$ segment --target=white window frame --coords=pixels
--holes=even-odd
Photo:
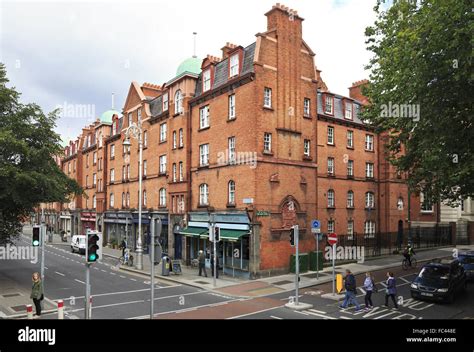
[[[353,177],[354,175],[354,161],[352,160],[348,160],[347,169],[347,176],[349,176]]]
[[[324,113],[326,114],[333,115],[334,113],[334,97],[327,95],[325,96],[324,107]],[[330,110],[327,109],[330,108]]]
[[[173,146],[172,145],[173,149],[176,149],[177,147],[177,132],[175,131],[173,131],[173,142],[172,140]]]
[[[311,99],[307,98],[304,98],[304,116],[306,117],[310,117],[311,115],[311,109],[310,111],[311,105]]]
[[[167,138],[167,123],[164,123],[160,125],[160,142],[166,142]]]
[[[96,187],[97,183],[97,176],[95,172],[93,175],[93,187]]]
[[[328,157],[327,162],[327,169],[328,175],[335,175],[335,159],[332,157]]]
[[[116,169],[112,168],[110,170],[110,182],[113,182],[111,183],[115,182],[115,170]]]
[[[236,159],[236,139],[234,136],[228,138],[228,147],[229,163],[234,163]]]
[[[229,110],[228,119],[231,120],[236,118],[236,114],[235,107],[236,109],[235,98],[235,94],[231,94],[233,95],[229,95],[228,100],[228,106]]]
[[[179,180],[181,183],[184,179],[183,162],[179,162]]]
[[[146,177],[147,175],[147,160],[143,160],[143,176]]]
[[[235,181],[231,180],[230,180],[228,184],[228,204],[233,205],[235,205],[235,193],[236,189],[235,185]]]
[[[310,157],[311,153],[311,141],[307,139],[305,139],[304,142],[304,156],[309,157]]]
[[[329,189],[327,193],[327,207],[330,208],[335,208],[335,191],[333,189]]]
[[[264,152],[266,152],[271,153],[272,149],[272,134],[270,133],[264,133]]]
[[[207,105],[205,106],[200,108],[200,129],[206,128],[209,127],[209,105]]]
[[[364,237],[367,238],[371,238],[375,237],[376,225],[377,224],[373,221],[369,220],[364,222]]]
[[[182,128],[180,129],[179,130],[179,147],[183,147],[184,145],[184,133]]]
[[[369,134],[366,134],[365,141],[365,150],[368,151],[374,151],[374,136]]]
[[[147,148],[148,140],[148,131],[144,131],[143,134],[143,147],[146,148]]]
[[[161,188],[159,191],[159,206],[161,207],[165,207],[166,205],[167,198],[166,195],[166,190],[165,188]]]
[[[177,167],[176,163],[173,163],[172,168],[172,182],[177,182]]]
[[[349,236],[348,239],[352,239],[352,237],[354,234],[354,221],[352,220],[348,220],[347,225],[347,235]]]
[[[347,192],[347,208],[354,208],[354,192],[350,190],[350,191]]]
[[[333,220],[329,220],[328,223],[327,227],[328,229],[328,233],[334,233],[335,231],[335,221]]]
[[[113,208],[114,206],[114,193],[110,193],[109,202],[110,207]]]
[[[238,75],[239,73],[239,68],[240,60],[239,53],[235,53],[237,54],[232,55],[229,60],[230,60],[229,76],[231,78]]]
[[[372,163],[367,162],[366,165],[366,178],[374,178],[374,164]]]
[[[167,155],[161,155],[159,158],[159,170],[160,174],[166,174],[167,162]]]
[[[354,132],[351,130],[347,130],[347,147],[350,148],[354,148]]]
[[[113,143],[110,148],[110,157],[111,159],[115,158],[115,146]]]
[[[211,88],[211,72],[210,68],[203,72],[203,83],[202,81],[203,87],[203,92],[206,92],[210,90]]]
[[[177,90],[175,94],[175,114],[182,114],[183,112],[183,96],[181,90]]]
[[[370,209],[374,209],[375,207],[375,194],[372,192],[366,192],[365,197],[365,208]]]
[[[208,166],[209,164],[209,144],[203,144],[199,146],[200,156],[200,166]]]
[[[344,108],[345,114],[344,112],[345,119],[352,120],[353,120],[353,104],[352,102],[348,102],[346,101],[344,105],[345,105]]]
[[[264,107],[268,108],[272,108],[272,89],[268,87],[265,87],[264,90]]]
[[[142,200],[143,204],[142,204],[145,208],[147,205],[147,194],[146,190],[143,190],[142,196]]]
[[[404,208],[404,202],[402,197],[399,197],[397,200],[397,209],[399,210],[403,210]]]
[[[199,186],[199,204],[202,205],[208,205],[209,203],[209,189],[208,185],[204,183]]]
[[[96,209],[97,204],[96,201],[96,195],[93,195],[92,202],[93,203],[92,206],[93,209]]]
[[[168,93],[164,93],[166,94],[163,94],[162,105],[162,110],[164,111],[168,111],[169,107],[169,97]]]
[[[327,144],[332,145],[336,144],[335,143],[335,138],[334,136],[335,130],[333,126],[328,126],[327,133]]]
[[[433,203],[429,201],[425,202],[426,193],[427,192],[424,191],[420,192],[420,212],[423,213],[433,213],[434,211],[434,205]],[[430,209],[426,209],[426,205],[430,205],[431,203],[431,207]]]

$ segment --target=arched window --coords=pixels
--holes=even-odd
[[[200,205],[208,205],[208,200],[209,192],[208,185],[206,184],[201,184],[199,188],[199,194],[200,196],[199,201]]]
[[[183,96],[181,90],[177,90],[175,94],[175,113],[178,114],[183,112]]]
[[[235,203],[235,183],[232,179],[228,184],[228,203],[234,205]]]
[[[159,206],[163,207],[166,206],[166,190],[165,188],[161,188],[159,191]]]
[[[327,195],[327,204],[328,208],[334,208],[335,206],[335,194],[334,190],[330,189],[332,190],[328,190]]]
[[[403,198],[401,197],[399,197],[397,201],[397,209],[399,210],[403,210],[404,206]]]
[[[124,191],[122,194],[122,208],[125,208],[126,206],[126,196]]]

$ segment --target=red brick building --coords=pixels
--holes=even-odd
[[[412,195],[411,203],[403,179],[385,159],[384,136],[377,134],[359,119],[360,108],[368,101],[359,93],[364,81],[354,83],[347,98],[330,92],[314,62],[315,54],[303,39],[302,19],[296,11],[277,4],[267,14],[267,29],[256,35],[256,41],[245,47],[228,43],[223,47],[221,57],[191,58],[181,64],[174,78],[161,85],[132,83],[120,118],[118,113],[106,123],[98,122],[84,129],[80,138],[68,147],[62,163],[64,171],[81,182],[89,198],[76,200],[75,207],[81,221],[88,224],[95,214],[96,226],[103,230],[108,243],[118,243],[125,237],[133,248],[136,242],[138,216],[138,141],[132,138],[130,148],[123,146],[124,132],[131,124],[141,122],[143,133],[143,209],[142,222],[145,246],[148,241],[151,221],[160,218],[164,228],[159,236],[165,252],[189,264],[201,249],[209,249],[208,223],[211,219],[220,226],[222,239],[217,248],[226,274],[252,277],[287,272],[293,248],[289,244],[290,227],[298,223],[300,231],[300,252],[315,251],[315,240],[310,231],[312,219],[322,220],[322,233],[333,232],[344,234],[362,233],[369,237],[384,233],[401,231],[408,227],[408,204],[420,204],[419,199]],[[425,212],[413,205],[411,218],[426,224],[436,222],[437,210],[425,204]],[[69,173],[69,167],[77,162],[78,169]],[[83,223],[76,228],[84,230]]]

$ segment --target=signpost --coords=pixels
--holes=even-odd
[[[299,304],[299,225],[294,225],[293,227],[294,231],[295,245],[296,249],[295,268],[296,277],[295,278],[295,286],[296,302],[296,306],[300,305]]]
[[[336,245],[338,240],[337,238],[337,234],[333,233],[329,233],[331,234],[328,234],[328,242],[333,248],[333,253],[332,257],[333,265],[333,271],[332,290],[332,294],[334,297],[335,293],[335,265],[336,249]]]
[[[319,235],[321,231],[320,226],[320,221],[318,220],[313,220],[312,223],[311,232],[315,234],[316,242],[316,251],[317,257],[316,255],[317,265],[317,275],[316,279],[319,280]]]

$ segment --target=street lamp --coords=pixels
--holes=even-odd
[[[137,123],[133,123],[124,131],[125,137],[123,142],[123,146],[131,147],[130,137],[137,139],[139,144],[139,210],[138,231],[138,235],[136,249],[137,258],[136,265],[137,270],[143,270],[143,259],[142,236],[142,174],[143,152],[142,135],[142,131],[141,120],[139,119]]]

